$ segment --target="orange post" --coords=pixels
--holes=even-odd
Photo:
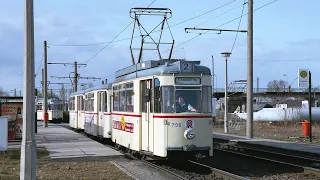
[[[44,116],[44,122],[47,123],[48,121],[48,113],[45,113]]]
[[[302,127],[303,135],[305,136],[309,136],[310,134],[310,121],[306,120],[305,120],[303,121],[302,122]]]

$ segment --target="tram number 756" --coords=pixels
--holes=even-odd
[[[181,127],[181,123],[177,123],[173,122],[171,123],[172,127]]]

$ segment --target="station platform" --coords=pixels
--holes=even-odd
[[[213,133],[213,142],[224,143],[231,143],[236,145],[236,146],[248,148],[252,149],[263,150],[265,151],[279,153],[302,157],[315,159],[320,161],[320,146],[297,143],[267,139],[254,138],[250,139],[246,137],[228,134],[217,133]]]
[[[42,122],[37,122],[38,124],[37,128],[36,141],[36,147],[43,147],[47,149],[49,153],[51,159],[75,158],[84,157],[82,158],[89,157],[95,157],[114,158],[124,155],[115,150],[97,142],[85,136],[75,132],[71,130],[61,126],[61,124],[48,124],[48,127],[46,128],[43,127]],[[17,148],[21,146],[21,141],[20,143],[14,142],[16,143],[9,143],[8,148]]]

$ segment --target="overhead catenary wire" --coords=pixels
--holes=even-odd
[[[136,20],[134,20],[132,21],[119,33],[108,43],[101,49],[95,54],[84,63],[88,63],[90,61],[100,53],[110,44],[120,35]],[[153,0],[147,7],[148,8],[157,0]]]
[[[241,14],[241,15],[238,26],[235,38],[230,52],[232,53],[237,39],[240,28],[242,17],[245,5],[246,4],[248,3],[244,1],[247,1],[245,0],[244,0],[242,9]]]
[[[180,44],[174,47],[176,48],[185,44],[197,38],[202,35],[207,33],[211,31],[208,31],[210,30],[206,31],[203,33],[196,35],[198,36],[192,37],[192,38],[188,40],[183,42]],[[243,17],[244,16],[248,15],[248,13],[245,14],[231,20],[216,27],[214,28],[218,28],[230,23],[234,21]],[[253,10],[254,11],[256,11],[269,5],[276,2],[277,1],[279,0],[274,0],[270,2]],[[162,55],[170,51],[171,50],[168,50],[164,52],[160,55]],[[175,49],[173,52],[179,51],[181,49]],[[151,59],[155,58],[157,56],[150,58]]]
[[[215,11],[228,5],[238,0],[232,0],[220,6],[205,12],[199,15],[195,16],[183,21],[177,23],[163,29],[166,29],[174,27],[187,22],[193,20],[210,13]],[[128,38],[126,38],[113,41],[103,42],[96,43],[82,44],[49,44],[47,45],[56,46],[90,46],[101,45],[110,43],[123,41],[130,40],[132,37]],[[211,18],[211,20],[235,9],[234,7],[233,9],[232,9],[221,14],[213,18]],[[141,36],[135,36],[132,38],[137,38]],[[158,30],[156,31],[152,32],[154,33],[160,31]],[[235,8],[237,8],[241,6],[241,5],[237,7]],[[149,4],[148,8],[150,6]]]
[[[44,60],[44,54],[42,54],[42,56],[39,67],[37,71],[36,76],[36,78],[42,66],[42,64]]]

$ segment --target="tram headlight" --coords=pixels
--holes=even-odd
[[[192,139],[194,137],[194,133],[192,129],[189,129],[184,132],[184,137],[187,139]]]

